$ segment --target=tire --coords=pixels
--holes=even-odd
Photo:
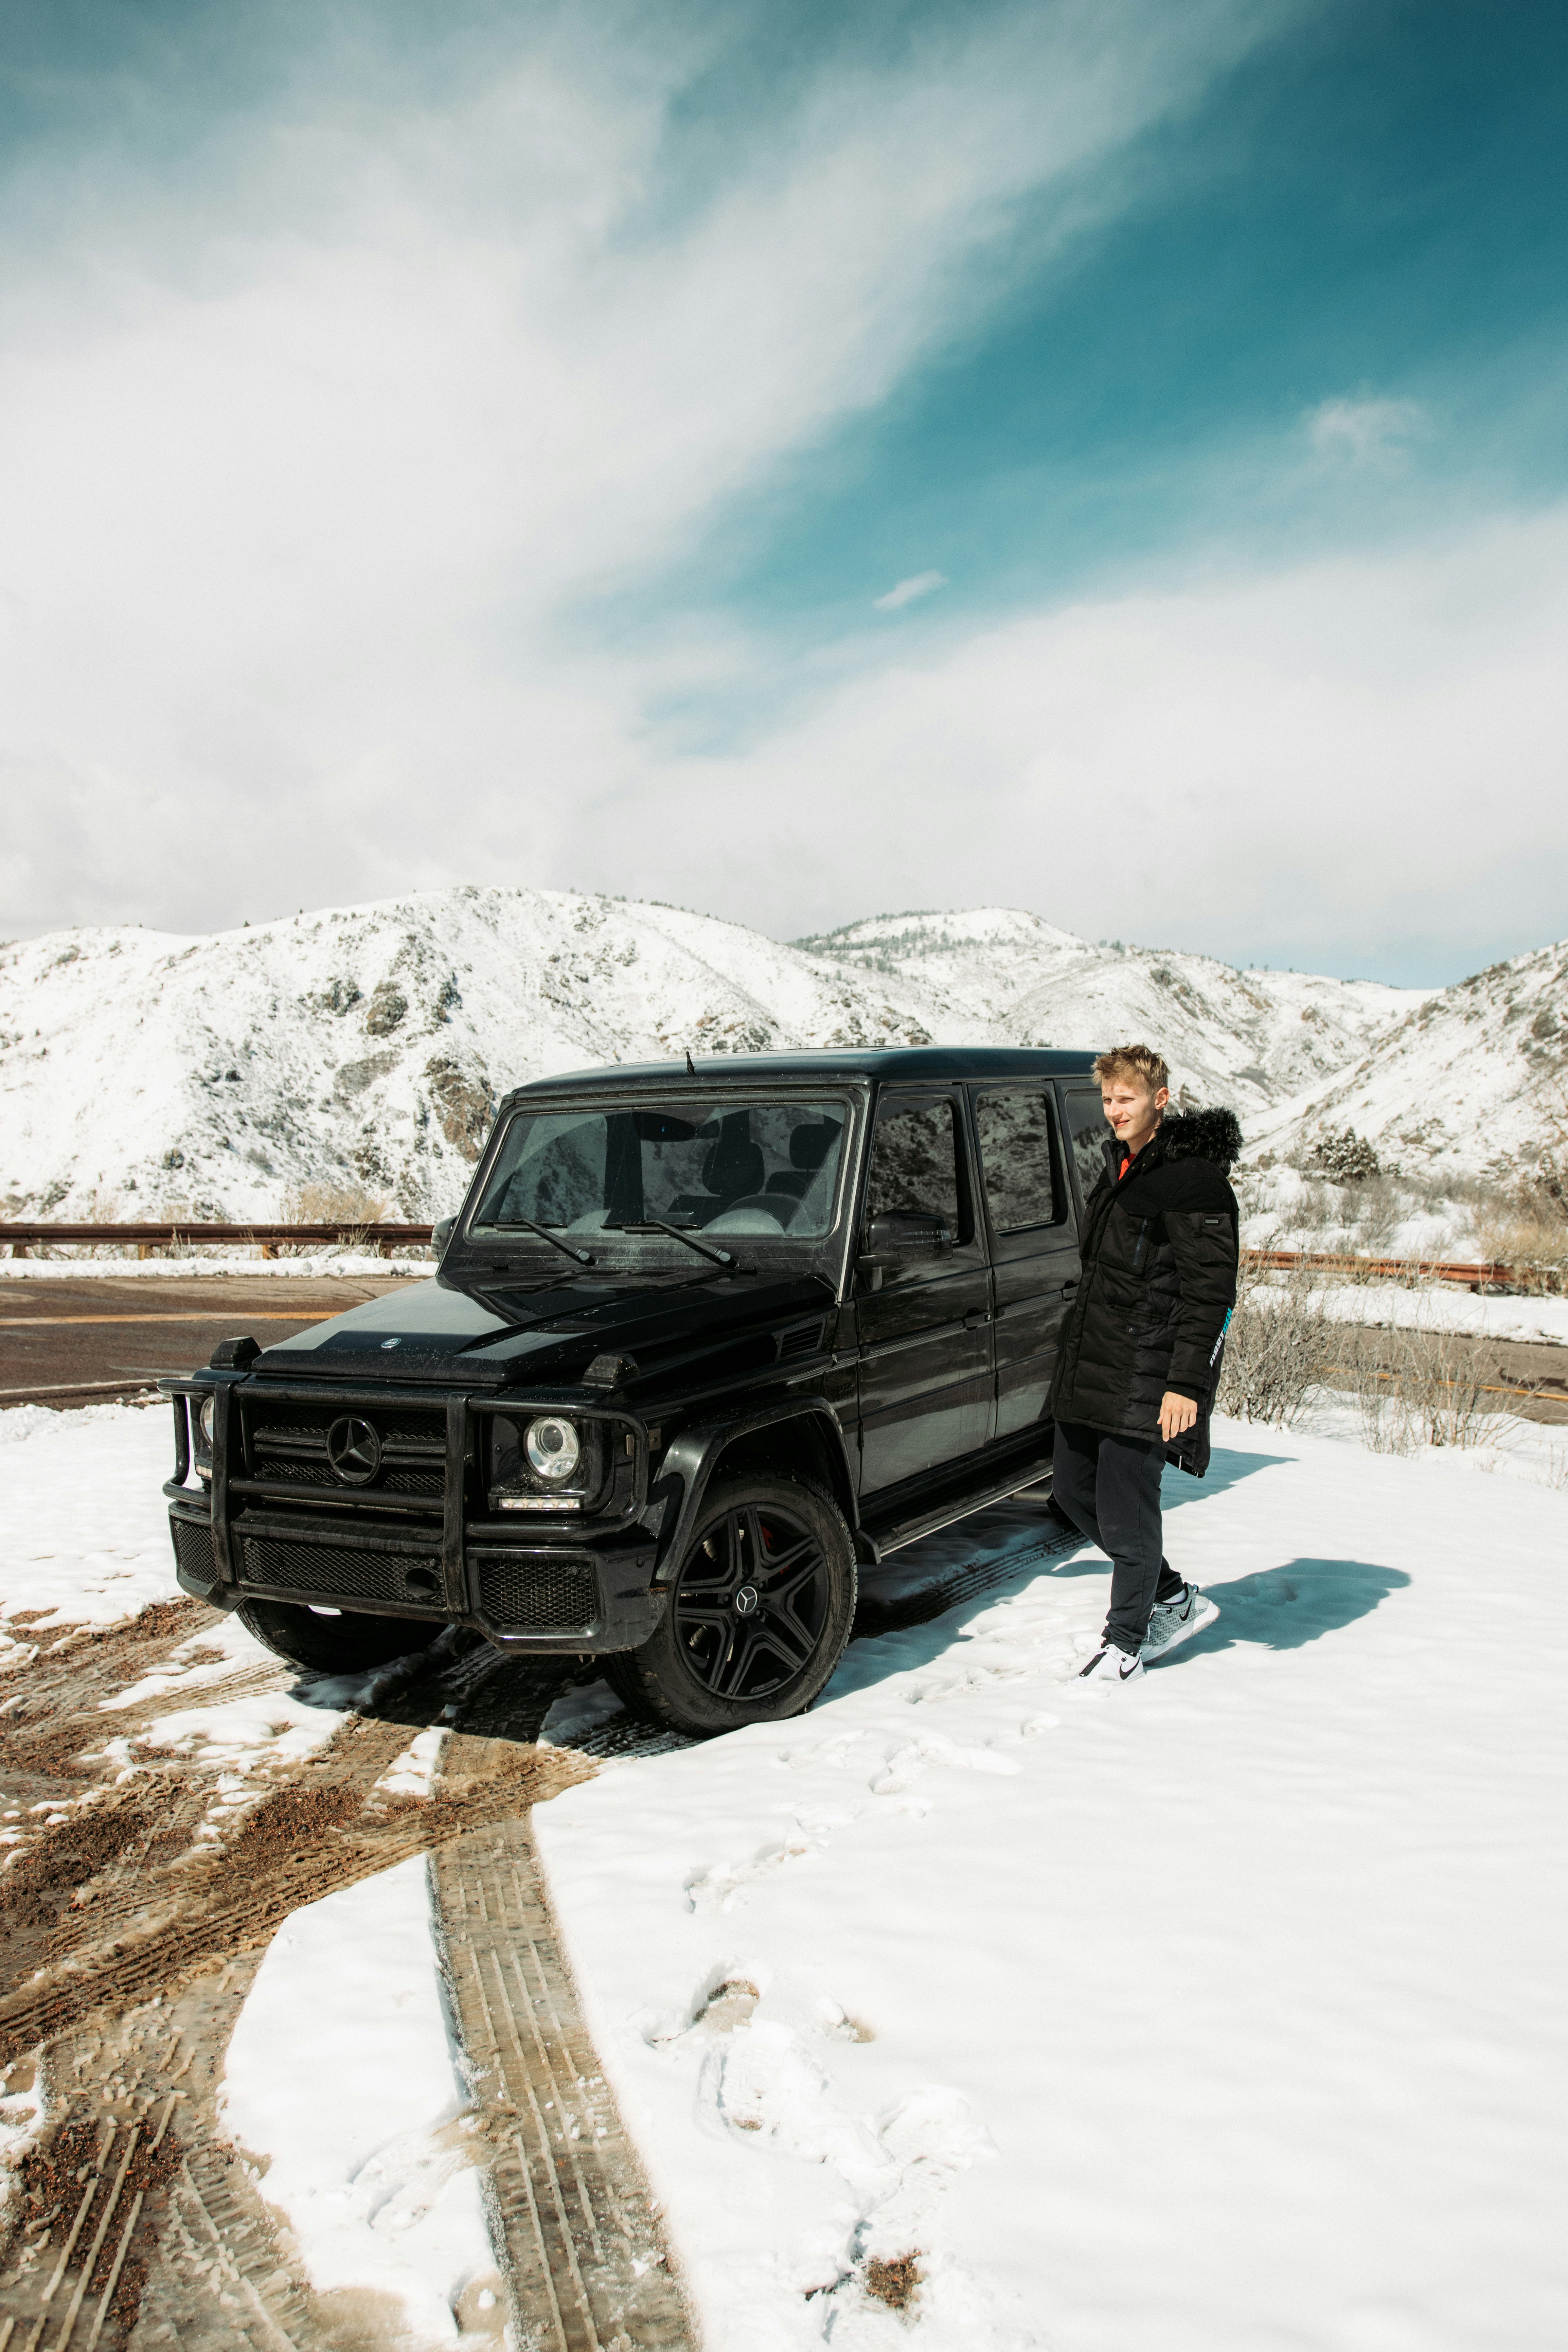
[[[787,1475],[743,1475],[714,1485],[674,1578],[665,1615],[656,1633],[637,1649],[605,1660],[605,1676],[631,1713],[700,1738],[805,1712],[826,1684],[847,1645],[856,1609],[857,1574],[850,1532],[832,1498],[820,1488]]]
[[[438,1622],[353,1612],[324,1616],[304,1606],[246,1599],[234,1612],[255,1638],[281,1658],[311,1672],[336,1674],[363,1671],[427,1649],[445,1627]]]

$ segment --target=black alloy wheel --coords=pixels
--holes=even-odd
[[[682,1566],[671,1601],[677,1640],[682,1644],[689,1667],[703,1688],[721,1700],[769,1698],[806,1667],[821,1637],[831,1602],[831,1572],[818,1537],[797,1515],[782,1507],[735,1502],[715,1521]]]
[[[606,1660],[606,1678],[633,1711],[699,1735],[788,1717],[808,1706],[830,1676],[848,1638],[857,1595],[853,1545],[842,1517],[827,1494],[799,1480],[780,1476],[738,1478],[715,1487],[674,1580],[665,1618],[653,1637],[638,1650]]]
[[[426,1650],[444,1629],[442,1622],[361,1612],[322,1614],[308,1607],[247,1598],[235,1612],[252,1635],[276,1654],[306,1670],[327,1675],[362,1672]]]

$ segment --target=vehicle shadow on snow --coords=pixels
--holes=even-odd
[[[1293,1650],[1345,1627],[1370,1613],[1393,1592],[1410,1584],[1409,1575],[1391,1566],[1358,1560],[1299,1558],[1282,1566],[1205,1588],[1222,1612],[1216,1621],[1157,1663],[1161,1671],[1204,1654],[1212,1654],[1247,1643],[1281,1651]]]

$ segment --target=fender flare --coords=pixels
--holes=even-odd
[[[826,1443],[837,1452],[850,1508],[846,1515],[853,1536],[859,1527],[857,1491],[842,1426],[833,1407],[821,1396],[796,1399],[721,1422],[697,1423],[679,1432],[666,1450],[658,1475],[652,1483],[642,1522],[659,1541],[653,1580],[655,1590],[667,1583],[666,1568],[682,1556],[701,1509],[710,1480],[727,1447],[739,1439],[791,1422],[811,1419],[821,1425]]]

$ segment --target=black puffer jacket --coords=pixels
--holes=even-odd
[[[1193,1397],[1201,1406],[1197,1426],[1171,1449],[1172,1456],[1201,1475],[1208,1458],[1208,1422],[1225,1330],[1236,1297],[1239,1211],[1226,1174],[1241,1150],[1241,1131],[1231,1110],[1213,1109],[1167,1118],[1118,1181],[1123,1147],[1108,1140],[1106,1169],[1087,1201],[1080,1246],[1084,1274],[1064,1330],[1050,1404],[1055,1419],[1157,1441],[1161,1402],[1167,1389]]]

